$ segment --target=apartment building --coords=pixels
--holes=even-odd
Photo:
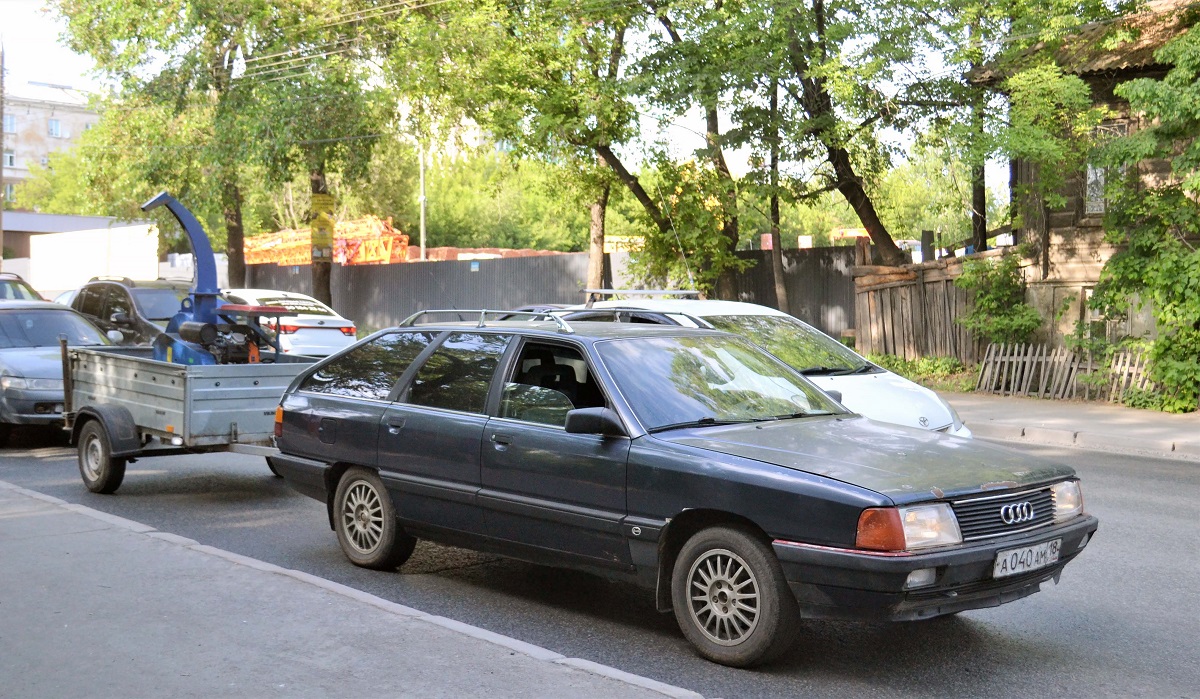
[[[11,208],[15,186],[30,176],[31,165],[46,166],[51,153],[72,147],[82,133],[98,121],[99,115],[89,109],[86,95],[67,86],[32,82],[22,85],[5,83],[2,131],[2,146],[3,200],[6,208]]]

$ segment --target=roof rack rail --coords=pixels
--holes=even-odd
[[[644,289],[584,289],[583,293],[587,294],[586,307],[590,308],[593,303],[605,296],[675,296],[685,298],[700,298],[702,293],[698,290],[666,290]]]
[[[127,286],[134,286],[135,284],[134,280],[126,276],[114,275],[97,275],[99,276],[94,276],[87,281],[92,282],[116,282],[125,284]]]
[[[715,329],[714,325],[700,317],[686,313],[674,311],[667,312],[650,310],[645,308],[620,306],[607,306],[602,308],[566,309],[562,311],[563,315],[568,316],[578,314],[611,315],[618,319],[620,313],[648,313],[676,316],[688,319],[698,328],[705,329]],[[587,320],[576,318],[576,322]]]
[[[478,315],[477,328],[487,327],[487,319],[488,315],[521,316],[531,316],[526,320],[553,320],[561,333],[575,334],[575,330],[563,319],[552,313],[533,311],[494,310],[482,309],[428,309],[414,313],[400,323],[400,327],[407,327],[415,325],[418,319],[428,315],[441,314],[454,314],[459,316],[459,320],[465,320],[464,315]]]

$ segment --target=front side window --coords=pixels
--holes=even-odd
[[[341,396],[379,400],[386,400],[395,384],[420,353],[433,342],[435,335],[427,332],[400,332],[385,335],[358,347],[326,364],[302,382],[298,390]]]
[[[841,410],[823,392],[775,358],[741,338],[719,335],[632,338],[598,343],[597,348],[620,390],[644,426],[651,431],[680,426],[775,420],[818,414],[830,414]]]
[[[104,309],[104,292],[103,287],[94,286],[82,289],[78,297],[73,305],[77,310],[86,315],[96,318],[100,318]]]
[[[807,375],[842,375],[856,373],[868,373],[876,370],[875,366],[833,338],[789,316],[751,315],[730,315],[705,317],[715,328],[745,337],[767,350],[798,371]]]
[[[409,393],[408,402],[419,405],[473,413],[484,413],[488,390],[498,362],[510,339],[506,336],[478,333],[453,333],[431,355],[418,371]]]
[[[499,417],[558,426],[565,425],[567,412],[578,407],[603,407],[605,400],[580,351],[572,347],[531,342],[525,344],[504,386]]]

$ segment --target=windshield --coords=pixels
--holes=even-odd
[[[142,313],[147,319],[159,321],[169,320],[181,311],[181,300],[188,295],[187,291],[167,288],[151,288],[144,287],[132,289],[135,301]]]
[[[748,315],[710,316],[704,319],[718,329],[746,337],[767,350],[797,370],[809,375],[831,375],[874,372],[878,368],[836,340],[790,316]]]
[[[28,300],[43,300],[41,296],[28,284],[21,280],[0,280],[0,298],[5,299]]]
[[[59,334],[66,334],[69,345],[100,345],[109,343],[99,330],[74,312],[69,310],[37,309],[35,310],[14,310],[0,312],[0,348],[27,347],[44,347],[59,346]]]
[[[632,338],[598,343],[597,348],[620,390],[644,426],[652,431],[684,426],[780,419],[838,412],[839,408],[821,391],[774,358],[741,338],[719,335],[698,335],[681,337]]]
[[[326,316],[335,316],[335,312],[314,299],[304,299],[281,297],[261,297],[257,305],[283,307],[294,313],[300,314]]]

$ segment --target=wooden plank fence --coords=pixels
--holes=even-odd
[[[1051,349],[1044,344],[989,344],[982,361],[975,391],[986,393],[1056,399],[1078,398],[1107,400],[1114,403],[1120,402],[1127,391],[1134,388],[1144,390],[1152,387],[1148,370],[1148,359],[1143,352],[1127,351],[1116,354],[1108,368],[1090,356],[1082,356],[1061,347]],[[1107,372],[1108,376],[1104,382],[1084,379],[1098,372]]]

